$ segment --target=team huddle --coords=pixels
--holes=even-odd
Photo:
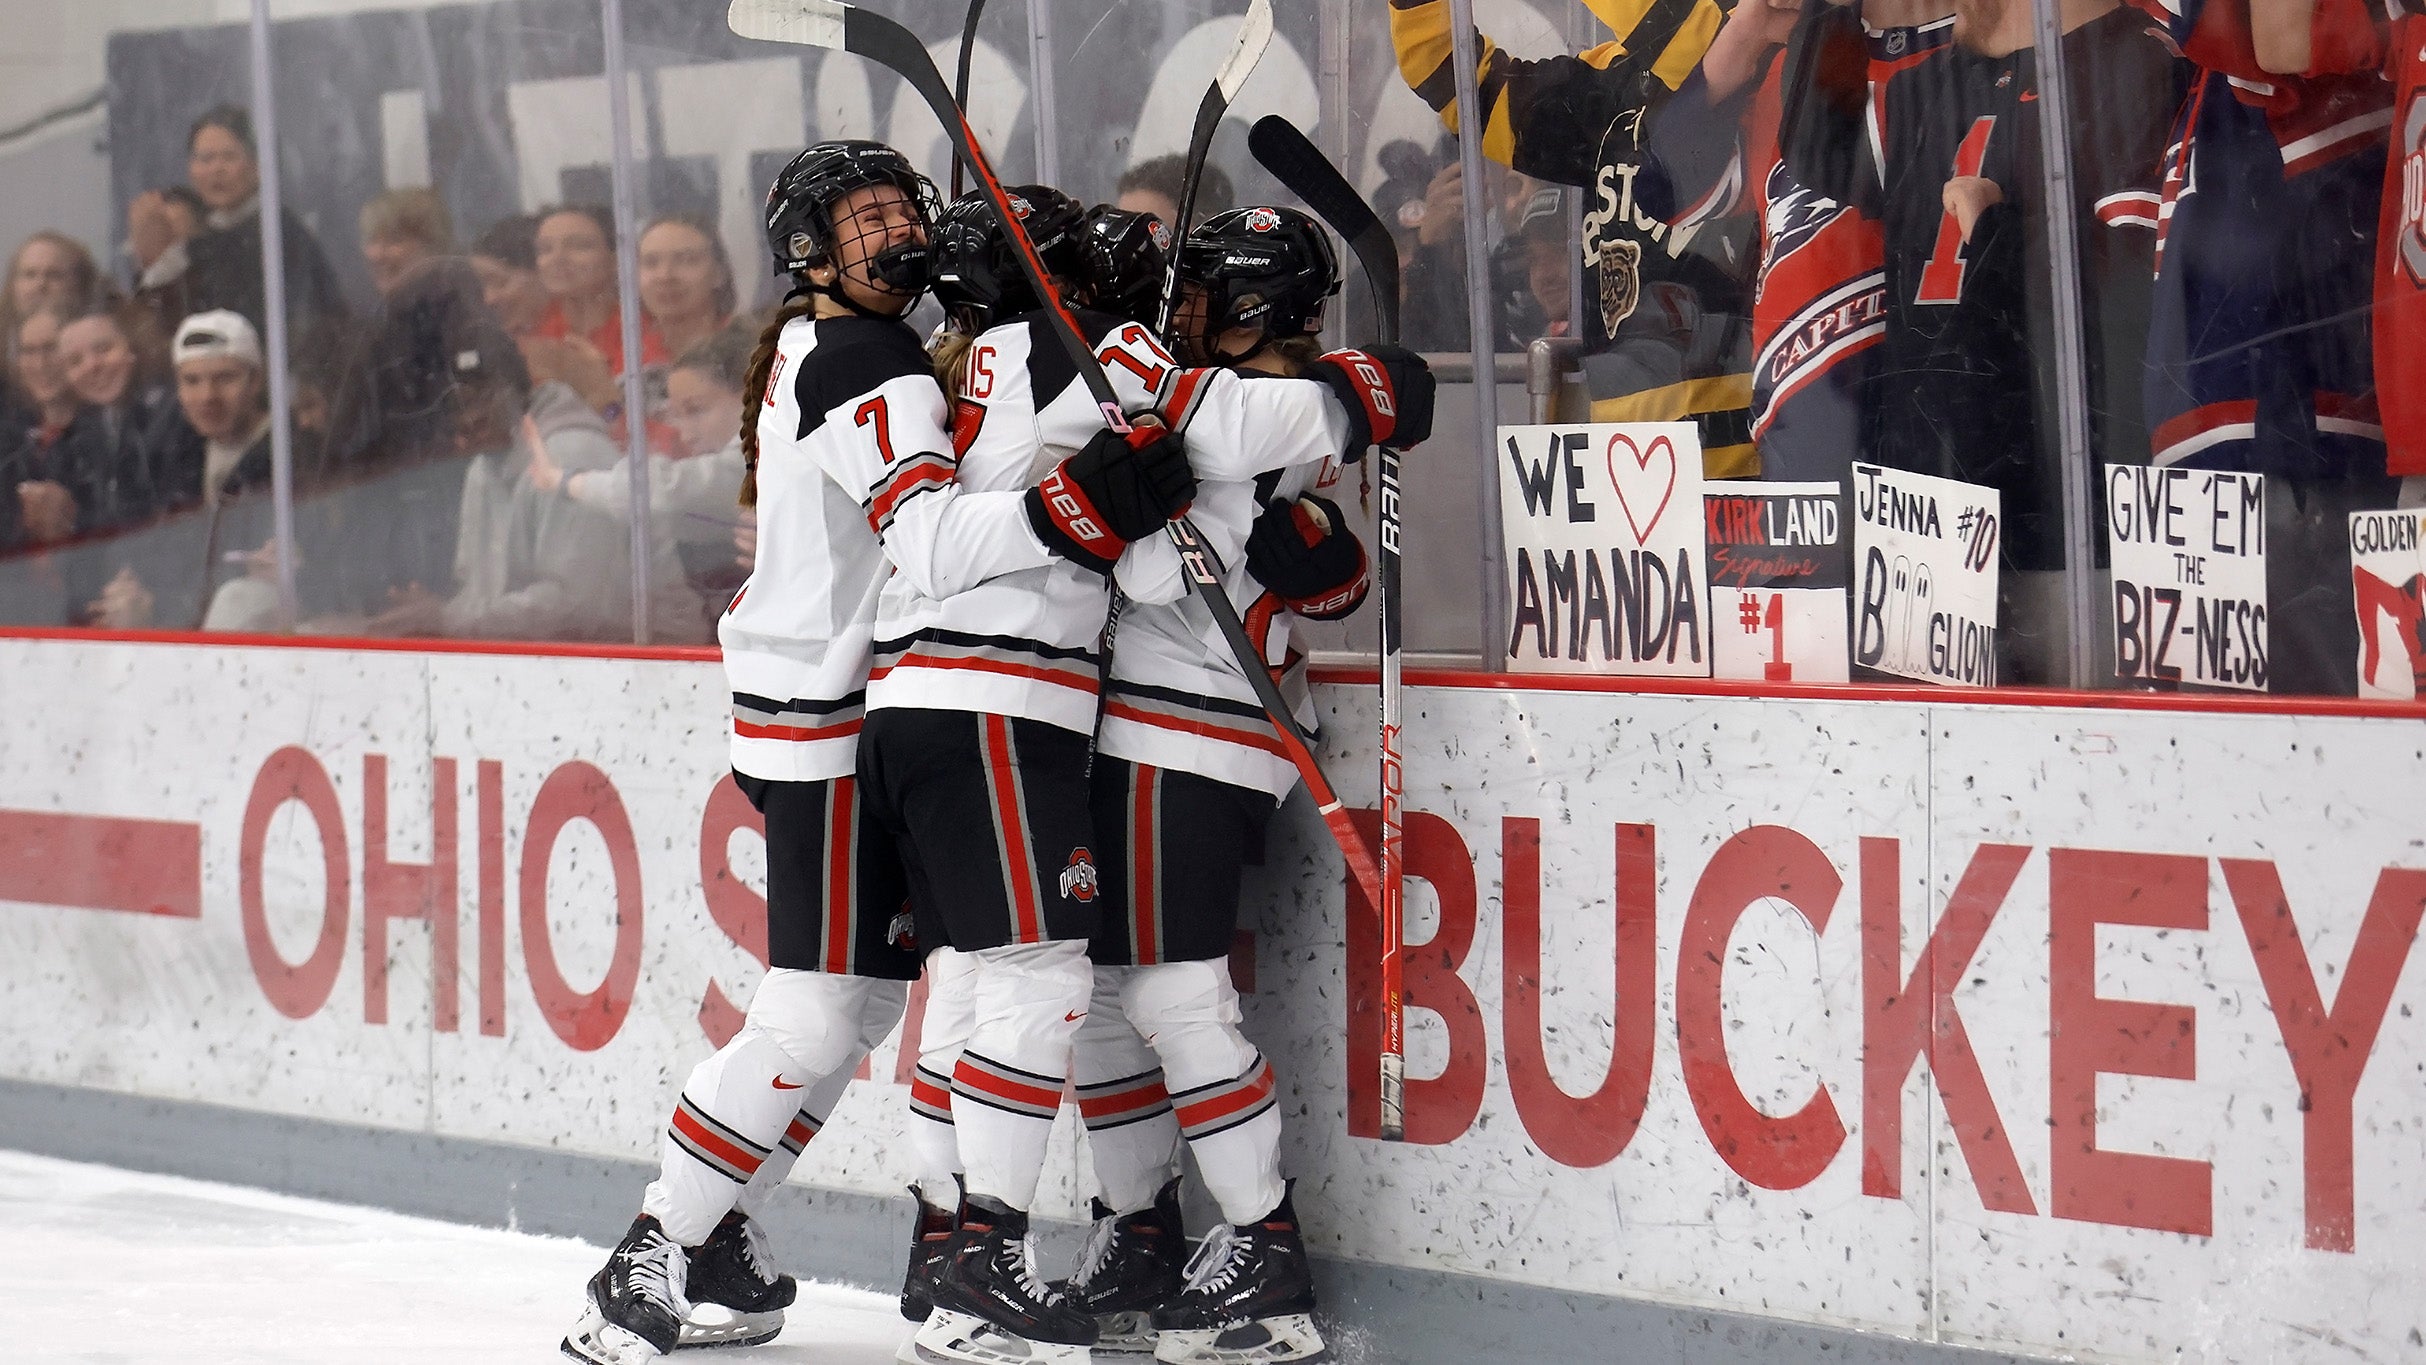
[[[1182,515],[1224,568],[1223,590],[1307,724],[1312,719],[1289,619],[1347,616],[1364,599],[1368,561],[1339,507],[1318,494],[1377,444],[1404,451],[1429,435],[1433,381],[1418,357],[1392,347],[1323,353],[1316,339],[1340,282],[1336,252],[1315,220],[1285,207],[1220,213],[1175,243],[1159,221],[1025,185],[1008,200],[1058,299],[1039,298],[993,202],[976,194],[945,207],[902,155],[876,142],[835,141],[795,157],[768,196],[767,239],[794,291],[753,356],[741,429],[759,530],[756,568],[721,620],[737,782],[766,820],[769,968],[740,1031],[682,1086],[640,1214],[596,1277],[564,1352],[594,1365],[628,1365],[686,1347],[772,1340],[795,1293],[753,1220],[830,1113],[860,1061],[893,1030],[922,971],[929,991],[911,1098],[917,1201],[900,1308],[919,1328],[900,1358],[927,1363],[1085,1362],[1095,1352],[1218,1365],[1322,1359],[1309,1267],[1278,1152],[1281,1125],[1270,1066],[1246,1036],[1227,961],[1245,863],[1298,776],[1164,526]],[[1098,1187],[1091,1238],[1066,1280],[1041,1268],[1028,1218],[1065,1084],[1076,1089]],[[1113,431],[1052,327],[1070,311],[1129,419]],[[1183,1141],[1222,1217],[1190,1255],[1177,1192]],[[928,347],[902,319],[930,288],[948,320]],[[1167,339],[1153,329],[1171,251],[1180,283]]]

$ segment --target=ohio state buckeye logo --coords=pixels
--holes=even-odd
[[[1033,211],[1030,202],[1020,195],[1008,195],[1007,200],[1017,218],[1023,221],[1029,217]]]
[[[1063,898],[1089,904],[1096,898],[1099,878],[1088,849],[1082,846],[1073,850],[1066,865],[1059,878],[1059,889]]]
[[[1170,250],[1173,238],[1169,228],[1158,218],[1150,218],[1146,221],[1150,238],[1157,249],[1166,252]]]
[[[1267,208],[1257,208],[1248,212],[1243,224],[1248,230],[1256,232],[1268,232],[1276,230],[1281,226],[1282,220],[1277,211]]]

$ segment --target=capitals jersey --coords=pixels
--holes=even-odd
[[[2359,0],[2325,0],[2318,8],[2310,74],[2270,75],[2258,64],[2246,0],[2144,0],[2197,69],[2193,87],[2175,123],[2164,166],[2154,304],[2147,353],[2146,399],[2154,462],[2314,479],[2382,470],[2384,433],[2376,415],[2369,304],[2392,93],[2378,71],[2374,23]]]
[[[2030,47],[1994,56],[1951,43],[1895,74],[1877,90],[1840,88],[1794,103],[1783,142],[1788,166],[1809,188],[1878,215],[1885,228],[1887,317],[1873,392],[1878,459],[1887,465],[1998,488],[2003,498],[2002,554],[2008,567],[2037,571],[2061,567],[2064,541],[2055,435],[2052,319],[2044,298],[2051,279],[2035,54]],[[2064,35],[2075,195],[2068,205],[2081,247],[2092,450],[2100,458],[2137,457],[2145,448],[2138,379],[2152,257],[2159,168],[2180,89],[2174,52],[2138,11],[2118,7]],[[1823,86],[1832,71],[1866,73],[1866,62],[1828,59],[1828,51],[1864,47],[1857,17],[1829,5],[1790,44],[1788,87],[1798,89],[1796,70]],[[1959,176],[1994,181],[2003,198],[1979,215],[1968,238],[1944,203],[1945,185]]]
[[[1109,586],[1103,576],[1056,558],[1048,563],[941,595],[904,576],[883,589],[867,705],[970,711],[1024,717],[1088,735],[1095,730]],[[1181,436],[1200,479],[1251,476],[1276,461],[1299,464],[1328,432],[1335,451],[1347,419],[1325,388],[1309,381],[1279,385],[1285,395],[1252,394],[1228,371],[1181,371],[1144,326],[1102,314],[1082,313],[1078,317],[1125,410],[1161,410],[1166,425]],[[969,347],[953,421],[957,481],[963,490],[1022,493],[1103,429],[1101,412],[1043,316],[1030,316],[988,330]],[[1127,553],[1153,555],[1165,539],[1153,536]]]
[[[1299,780],[1255,692],[1210,614],[1196,598],[1174,548],[1164,541],[1132,548],[1116,571],[1118,582],[1130,600],[1114,632],[1111,666],[1098,743],[1101,752],[1145,766],[1192,773],[1283,799]],[[1224,467],[1191,455],[1201,480],[1190,520],[1223,563],[1227,596],[1269,666],[1288,668],[1282,684],[1302,725],[1315,721],[1301,660],[1290,651],[1290,614],[1245,570],[1245,541],[1268,499],[1295,497],[1337,477],[1347,418],[1334,404],[1311,405],[1310,386],[1246,372],[1199,371],[1180,383],[1244,383],[1238,407],[1211,420],[1240,423],[1238,449],[1257,452],[1253,461]],[[1174,411],[1185,412],[1192,396],[1174,393]]]
[[[2383,187],[2373,320],[2378,399],[2388,448],[2387,473],[2403,477],[2426,475],[2426,10],[2405,10],[2390,30],[2384,67],[2395,97],[2391,122],[2392,150]]]
[[[972,495],[952,481],[942,393],[913,331],[898,321],[852,318],[794,319],[781,331],[772,375],[758,409],[758,546],[752,575],[719,621],[724,664],[734,698],[732,762],[738,771],[771,781],[818,781],[854,772],[879,594],[891,572],[936,592],[956,591],[993,574],[1033,568],[1053,560],[1030,528],[1019,492]]]
[[[1677,224],[1687,227],[1717,215],[1753,213],[1760,221],[1759,268],[1753,303],[1752,435],[1765,479],[1836,479],[1870,443],[1865,421],[1866,393],[1886,324],[1885,238],[1878,218],[1802,185],[1789,168],[1781,148],[1788,56],[1778,52],[1760,81],[1727,99],[1713,101],[1699,72],[1661,112],[1652,141]],[[1954,19],[1950,16],[1925,25],[1864,30],[1871,89],[1951,41]]]

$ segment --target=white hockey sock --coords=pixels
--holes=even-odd
[[[1073,1053],[1072,1071],[1099,1197],[1118,1214],[1134,1212],[1150,1205],[1159,1189],[1177,1172],[1180,1132],[1170,1104],[1159,1060],[1128,1020],[1120,1004],[1120,968],[1097,968],[1088,1015],[1080,1025]]]
[[[1082,940],[1059,940],[1040,944],[1008,946],[969,953],[977,964],[975,1024],[952,1076],[952,1108],[969,1195],[989,1196],[1017,1210],[1028,1210],[1036,1194],[1047,1143],[1069,1069],[1073,1039],[1088,1007],[1093,974]]]
[[[1172,963],[1124,970],[1120,997],[1130,1022],[1161,1057],[1174,1114],[1207,1188],[1232,1224],[1251,1223],[1276,1209],[1285,1192],[1277,1161],[1281,1127],[1270,1066],[1240,1032],[1241,1009],[1224,961]]]
[[[927,994],[920,1038],[920,1052],[909,1089],[912,1117],[908,1137],[916,1157],[917,1181],[922,1198],[929,1206],[949,1211],[957,1210],[962,1167],[952,1109],[951,1077],[973,1026],[976,980],[974,959],[949,947],[931,951],[926,962]]]
[[[741,1193],[737,1206],[747,1217],[760,1218],[778,1189],[785,1183],[806,1146],[825,1125],[850,1082],[857,1063],[852,1064],[801,1092],[806,1098],[782,1137]]]
[[[656,1217],[669,1237],[689,1247],[701,1244],[740,1198],[743,1189],[785,1139],[799,1112],[802,1095],[816,1082],[770,1039],[746,1028],[727,1045],[698,1065],[683,1088],[661,1145],[661,1173],[644,1194],[643,1211]]]

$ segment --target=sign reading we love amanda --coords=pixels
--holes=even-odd
[[[1501,427],[1497,435],[1509,633],[1502,647],[1510,671],[1709,677],[1702,454],[1695,424],[1682,422]]]

